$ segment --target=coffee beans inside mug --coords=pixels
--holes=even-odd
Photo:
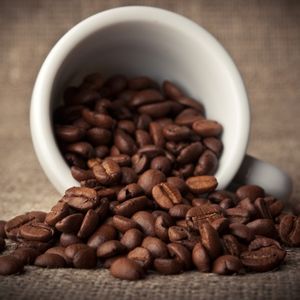
[[[150,78],[143,76],[128,79],[122,75],[116,75],[106,80],[99,74],[90,74],[76,87],[69,87],[64,94],[64,104],[55,110],[53,119],[57,142],[74,178],[80,181],[80,187],[70,187],[48,213],[34,211],[23,214],[5,222],[0,220],[0,252],[6,249],[6,237],[16,242],[16,248],[0,258],[0,275],[6,275],[23,272],[25,264],[33,264],[39,267],[55,268],[70,267],[85,269],[100,268],[109,268],[112,275],[118,279],[134,280],[143,279],[151,269],[161,274],[176,274],[192,269],[224,275],[238,274],[246,271],[263,272],[278,268],[285,259],[286,253],[284,246],[300,247],[300,217],[284,212],[284,205],[280,200],[266,194],[262,187],[251,185],[241,186],[235,191],[217,191],[217,180],[214,176],[223,147],[221,139],[223,128],[217,121],[206,119],[203,105],[183,92],[180,88],[170,81],[164,81],[162,87]]]

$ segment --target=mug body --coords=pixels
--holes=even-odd
[[[207,118],[216,120],[224,126],[222,137],[224,148],[216,175],[220,188],[224,188],[230,183],[240,166],[245,155],[249,136],[250,115],[247,97],[241,77],[237,69],[229,55],[215,38],[204,29],[195,23],[177,14],[157,8],[140,6],[132,6],[112,9],[95,15],[83,21],[66,33],[52,49],[41,68],[34,87],[31,105],[31,130],[34,147],[41,165],[49,179],[60,193],[71,186],[78,185],[77,181],[72,178],[69,167],[64,160],[56,144],[52,124],[52,113],[55,108],[62,103],[62,93],[67,86],[79,84],[83,77],[89,73],[98,72],[106,76],[117,74],[124,74],[129,77],[143,75],[151,77],[160,83],[164,80],[170,80],[176,84],[191,97],[202,102],[205,108]]]

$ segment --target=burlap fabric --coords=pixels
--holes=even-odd
[[[292,176],[295,186],[292,201],[299,200],[300,188],[297,184],[300,179],[299,163],[300,139],[300,107],[299,103],[300,95],[299,81],[300,75],[300,1],[246,1],[242,0],[230,1],[171,1],[123,1],[119,0],[105,1],[98,0],[72,1],[46,0],[42,1],[26,0],[0,0],[0,101],[1,105],[0,130],[0,219],[6,219],[25,211],[35,209],[47,210],[58,200],[59,196],[42,172],[32,148],[29,127],[29,106],[32,87],[39,68],[50,49],[63,33],[84,18],[99,11],[117,6],[137,4],[158,6],[183,14],[205,27],[221,41],[235,60],[244,78],[252,108],[252,130],[248,153],[282,167]],[[45,270],[32,267],[22,276],[0,277],[0,299],[136,299],[299,299],[300,295],[300,251],[294,250],[288,253],[287,263],[279,271],[262,274],[227,277],[218,277],[214,275],[192,272],[172,277],[152,275],[140,282],[127,282],[113,279],[106,270],[85,271],[81,270]]]

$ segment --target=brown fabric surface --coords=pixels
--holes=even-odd
[[[0,219],[7,219],[19,213],[29,210],[38,209],[47,210],[57,201],[59,196],[42,172],[32,148],[29,127],[29,105],[33,84],[38,71],[49,50],[64,33],[75,24],[92,14],[115,6],[136,4],[157,6],[180,13],[199,23],[216,36],[233,57],[244,79],[252,109],[252,130],[248,153],[283,167],[292,177],[295,184],[292,201],[299,201],[300,188],[297,184],[300,179],[299,163],[300,137],[300,107],[299,103],[300,93],[299,83],[300,73],[300,1],[246,1],[242,0],[214,1],[182,1],[178,0],[128,1],[114,0],[110,1],[92,0],[79,1],[41,0],[0,0],[0,99],[1,107],[0,130]],[[293,250],[289,253],[286,265],[279,271],[262,274],[231,277],[221,277],[193,272],[171,277],[165,277],[153,275],[143,281],[132,283],[115,280],[106,271],[62,270],[44,270],[31,267],[23,276],[0,277],[0,299],[90,299],[95,298],[118,299],[158,299],[296,299],[300,297],[300,288],[298,283],[300,278],[300,251]]]

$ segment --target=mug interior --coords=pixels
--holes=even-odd
[[[38,120],[32,115],[32,133],[35,148],[41,163],[48,177],[60,192],[73,185],[79,185],[71,176],[68,166],[62,158],[56,145],[51,126],[51,112],[61,102],[64,89],[69,85],[79,84],[83,77],[88,73],[99,72],[106,76],[114,74],[124,74],[129,77],[141,75],[149,76],[161,83],[166,79],[175,83],[190,96],[204,104],[207,118],[216,120],[224,126],[222,137],[224,148],[216,175],[220,188],[226,187],[230,182],[237,171],[245,154],[249,133],[249,110],[247,98],[241,78],[233,62],[222,46],[208,33],[201,27],[185,18],[170,12],[159,9],[146,7],[127,7],[110,10],[96,15],[79,24],[63,37],[53,49],[41,70],[33,96],[33,106],[36,97],[40,96],[39,102],[47,107],[38,113],[44,113],[44,121]],[[40,126],[44,132],[39,134],[35,131],[36,122],[40,122]],[[43,142],[49,145],[48,150],[39,146]],[[41,91],[41,86],[45,87],[42,95],[38,95]]]

